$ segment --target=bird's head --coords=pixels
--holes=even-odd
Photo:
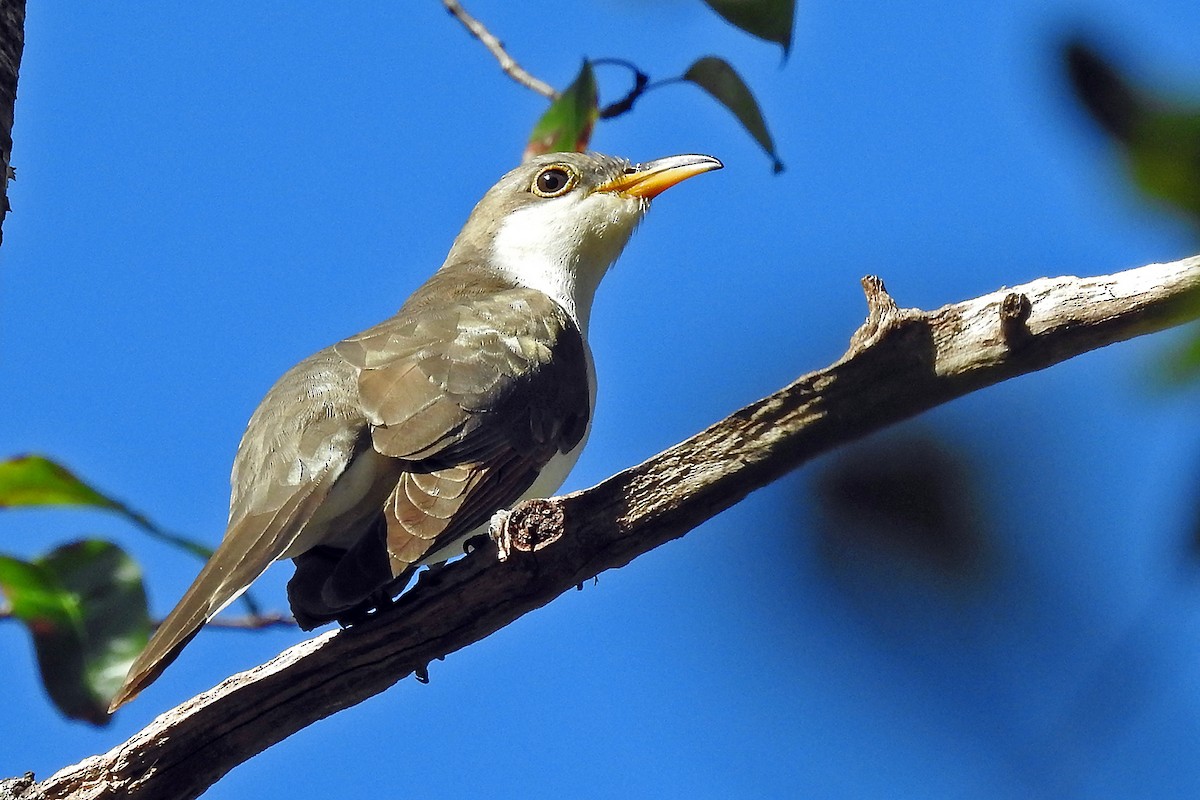
[[[687,178],[723,166],[717,159],[701,155],[678,155],[636,165],[624,159],[593,153],[553,153],[539,156],[509,172],[492,187],[474,209],[450,253],[446,263],[469,261],[493,270],[520,285],[544,291],[564,306],[585,331],[595,288],[624,247],[654,197]]]

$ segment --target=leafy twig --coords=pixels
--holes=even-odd
[[[633,63],[623,59],[611,58],[601,58],[591,61],[594,66],[612,65],[624,67],[634,73],[634,87],[621,99],[599,110],[599,117],[603,119],[614,118],[630,111],[636,101],[651,86],[649,76],[643,72]]]

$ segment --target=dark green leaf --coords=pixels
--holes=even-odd
[[[576,80],[555,100],[534,127],[523,156],[524,160],[547,152],[581,152],[587,149],[594,124],[598,116],[598,91],[591,62],[585,60]]]
[[[806,504],[820,513],[819,544],[831,563],[843,569],[859,570],[877,567],[896,577],[903,562],[945,577],[974,580],[985,563],[987,544],[975,472],[962,455],[938,437],[902,433],[860,444],[844,452],[818,472],[813,498]]]
[[[36,455],[24,455],[0,462],[0,507],[26,506],[81,505],[117,510],[121,507],[118,502],[105,496],[85,483],[64,467],[42,456]]]
[[[1190,215],[1193,222],[1200,222],[1200,108],[1180,109],[1156,113],[1147,117],[1135,132],[1128,151],[1134,181],[1142,192]]]
[[[774,171],[778,173],[784,168],[776,153],[774,144],[755,98],[743,80],[729,64],[720,58],[709,56],[700,59],[690,66],[682,78],[700,87],[729,109],[772,159]]]
[[[1146,98],[1110,63],[1086,43],[1072,40],[1062,50],[1069,80],[1077,98],[1095,122],[1111,136],[1121,142],[1129,142],[1136,122],[1146,113]]]
[[[84,540],[61,546],[45,556],[31,562],[0,555],[0,590],[7,597],[11,615],[25,624],[32,636],[41,676],[52,700],[66,716],[103,726],[108,720],[107,707],[132,661],[147,641],[150,625],[140,570],[135,562],[113,544],[98,540]]]
[[[795,0],[705,0],[707,5],[732,24],[752,35],[781,45],[786,55],[790,49],[795,9]]]

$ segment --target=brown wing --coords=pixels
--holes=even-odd
[[[361,370],[358,381],[361,409],[371,424],[375,450],[408,463],[386,505],[388,551],[394,575],[400,576],[413,564],[482,524],[497,510],[515,502],[531,485],[544,465],[557,453],[573,450],[583,438],[590,415],[587,365],[582,336],[566,312],[547,296],[531,289],[507,288],[437,306],[421,304],[421,295],[414,296],[415,313],[404,313],[337,346],[337,352]]]
[[[334,618],[387,584],[377,575],[373,518],[379,516],[381,499],[391,577],[400,576],[428,553],[476,528],[495,511],[519,499],[554,453],[571,451],[582,439],[590,413],[585,354],[580,334],[564,311],[540,292],[479,285],[450,302],[431,304],[428,290],[453,274],[444,272],[424,287],[396,317],[303,361],[282,377],[253,415],[235,459],[229,528],[219,548],[132,667],[113,709],[132,698],[172,661],[203,624],[233,600],[276,559],[300,556],[323,543],[345,549],[346,556],[317,575],[312,624]]]
[[[114,710],[155,680],[203,626],[289,550],[364,442],[367,427],[355,404],[354,372],[329,349],[304,361],[285,374],[264,399],[248,424],[233,467],[230,521],[223,540],[178,604],[161,624],[134,663],[110,708]]]

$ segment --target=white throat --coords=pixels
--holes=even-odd
[[[565,197],[533,204],[511,213],[501,224],[493,242],[491,260],[505,276],[519,285],[543,292],[560,304],[572,318],[586,339],[593,299],[601,279],[622,251],[644,211],[643,204],[635,199],[608,193],[594,193],[581,198]]]

